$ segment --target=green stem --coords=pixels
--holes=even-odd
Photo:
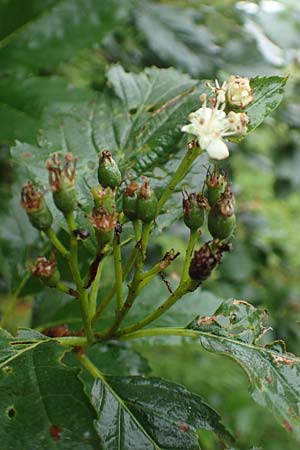
[[[89,344],[86,337],[74,336],[69,336],[67,337],[57,338],[53,338],[51,339],[57,341],[60,345],[67,346],[75,346],[84,347]]]
[[[84,355],[78,355],[78,357],[80,361],[82,364],[92,376],[93,378],[97,378],[101,380],[103,383],[107,384],[107,383],[104,376],[95,365],[91,362],[89,358],[85,357],[87,356],[83,354]]]
[[[117,300],[116,311],[118,311],[122,308],[123,298],[123,280],[122,263],[122,259],[120,241],[120,237],[116,235],[114,237],[113,244],[114,266],[115,270],[116,290],[117,296]]]
[[[107,336],[113,336],[115,332],[119,327],[122,321],[128,313],[132,306],[136,298],[139,291],[139,284],[142,278],[142,270],[146,256],[146,252],[147,248],[152,225],[152,222],[143,224],[142,233],[140,244],[139,254],[137,256],[136,266],[136,270],[132,281],[130,285],[129,291],[126,300],[123,305],[121,309],[117,311],[114,323],[104,334]]]
[[[53,245],[60,253],[63,257],[67,257],[69,253],[69,252],[61,242],[58,238],[56,234],[52,228],[49,228],[49,229],[45,231],[46,236],[47,236]]]
[[[175,172],[166,189],[160,199],[158,205],[158,211],[160,211],[174,191],[176,187],[184,178],[188,172],[196,158],[201,154],[203,150],[198,147],[194,147],[188,150],[180,164]]]
[[[68,258],[69,265],[71,270],[74,281],[77,287],[79,293],[79,297],[81,313],[84,326],[88,341],[91,342],[93,341],[93,334],[90,317],[89,304],[88,291],[84,287],[83,281],[81,277],[78,261],[78,244],[76,236],[73,234],[76,229],[76,224],[73,213],[70,213],[65,216],[69,228],[70,234],[70,252]]]
[[[96,275],[94,281],[93,281],[90,293],[89,300],[90,317],[92,317],[95,315],[97,304],[97,299],[99,287],[100,280],[103,266],[104,257],[103,257],[98,265]]]
[[[79,295],[79,293],[75,290],[73,289],[61,282],[60,282],[54,287],[57,289],[62,292],[74,297],[78,297]]]
[[[199,339],[199,333],[198,331],[182,328],[166,328],[160,327],[162,328],[150,328],[133,332],[126,334],[119,335],[121,340],[128,340],[154,336],[174,336],[189,337]]]
[[[94,325],[102,313],[106,308],[108,306],[110,302],[113,298],[116,291],[116,283],[115,283],[110,290],[107,295],[98,307],[94,316],[93,315],[92,323],[93,327]],[[124,267],[123,272],[123,281],[124,281],[127,275],[128,275],[132,268],[137,257],[138,253],[139,250],[135,247],[132,251]]]
[[[130,326],[124,328],[119,331],[115,336],[122,336],[126,334],[131,333],[144,327],[157,319],[173,306],[177,301],[191,289],[195,288],[195,283],[191,280],[187,280],[179,285],[177,289],[169,296],[167,300],[163,303],[155,310],[143,319]]]
[[[135,220],[132,223],[133,225],[135,236],[136,243],[137,241],[138,243],[141,237],[140,226],[140,224],[139,220]]]
[[[181,276],[181,279],[180,283],[182,283],[188,279],[189,277],[189,267],[193,256],[193,252],[199,236],[199,231],[190,231],[189,241],[187,246],[185,259]]]

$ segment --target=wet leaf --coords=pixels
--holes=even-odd
[[[198,317],[190,324],[188,328],[199,332],[200,343],[206,350],[227,355],[235,359],[248,375],[251,385],[251,392],[254,400],[262,406],[268,408],[285,428],[289,432],[294,434],[296,438],[300,441],[300,417],[299,413],[300,395],[300,359],[286,351],[285,345],[281,340],[269,345],[260,345],[259,340],[267,330],[263,325],[262,320],[266,311],[258,310],[247,302],[231,299],[223,303],[213,316],[203,317]]]
[[[157,378],[131,377],[126,378],[116,377],[109,377],[95,380],[92,393],[92,399],[100,418],[96,422],[96,428],[103,441],[107,450],[118,448],[125,450],[143,450],[172,448],[174,450],[196,450],[200,448],[198,443],[197,430],[204,429],[216,432],[222,440],[231,438],[221,423],[218,414],[204,403],[198,395],[191,393],[183,386]]]
[[[83,390],[83,386],[77,376],[79,370],[66,366],[60,361],[66,349],[54,342],[50,342],[34,331],[24,331],[15,339],[1,329],[0,334],[0,414],[1,446],[6,449],[24,450],[24,448],[35,450],[43,448],[47,449],[82,450],[98,450],[100,445],[99,440],[93,428],[93,421],[96,417],[95,412]],[[22,342],[23,338],[28,343]]]

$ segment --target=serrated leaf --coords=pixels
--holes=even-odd
[[[45,112],[38,141],[39,147],[25,145],[20,143],[13,149],[13,154],[20,164],[26,166],[31,176],[36,178],[46,185],[47,174],[44,168],[44,161],[52,151],[71,151],[79,157],[78,171],[81,175],[79,182],[80,200],[92,201],[87,186],[96,182],[96,153],[105,148],[109,148],[118,161],[125,177],[130,170],[136,176],[142,174],[147,175],[154,179],[154,187],[159,191],[163,189],[178,163],[178,158],[182,157],[179,144],[182,137],[180,126],[186,123],[188,114],[199,107],[199,94],[208,89],[204,85],[173,69],[148,68],[140,74],[126,73],[119,64],[108,70],[108,83],[116,94],[108,96],[108,92],[96,97],[94,101],[77,104],[55,104]],[[246,110],[250,114],[252,130],[278,105],[281,98],[285,79],[278,77],[271,77],[253,81],[254,103]],[[198,160],[194,167],[196,176],[189,175],[184,182],[191,189],[200,190],[205,171],[202,165],[208,160],[205,153],[202,160]],[[181,213],[180,201],[175,197],[171,201],[169,210],[173,213],[170,221],[166,222],[166,216],[160,219],[159,225],[164,226],[177,218]]]
[[[251,393],[256,402],[270,410],[283,426],[300,441],[300,417],[299,413],[300,395],[300,359],[287,352],[282,340],[266,346],[258,343],[259,338],[267,331],[261,322],[266,311],[258,310],[247,302],[231,299],[223,303],[213,316],[205,317],[199,317],[192,322],[188,328],[199,332],[200,343],[206,350],[227,355],[235,359],[248,375],[251,385]]]
[[[57,64],[70,58],[77,51],[97,44],[115,27],[118,8],[118,2],[100,2],[96,0],[65,0],[57,2],[31,21],[9,36],[6,40],[2,41],[0,49],[0,57],[6,72],[18,71],[22,73],[36,73],[40,70],[53,70]]]
[[[100,444],[93,428],[93,420],[96,414],[85,394],[81,383],[77,377],[78,369],[69,368],[60,362],[65,349],[56,343],[47,340],[37,339],[37,334],[27,331],[20,335],[18,339],[14,339],[2,330],[0,336],[0,416],[1,444],[2,448],[20,450],[28,449],[37,450],[43,449],[86,450],[99,449]],[[33,338],[33,343],[22,343],[22,337],[26,340]]]
[[[199,20],[201,16],[195,9],[177,6],[152,3],[145,1],[140,3],[139,7],[135,9],[134,14],[139,31],[146,41],[151,50],[160,58],[164,61],[181,68],[187,71],[193,75],[206,74],[211,73],[216,65],[219,51],[219,47],[214,42],[214,38],[209,30],[204,26],[199,24]]]
[[[117,448],[124,450],[157,450],[169,448],[176,450],[196,450],[200,448],[198,443],[197,430],[204,429],[213,431],[223,438],[230,437],[221,423],[218,414],[204,403],[198,395],[190,393],[187,389],[180,385],[157,378],[131,377],[125,378],[117,377],[95,379],[92,394],[92,399],[100,418],[96,422],[96,429],[101,437],[106,450],[113,450]]]
[[[287,77],[272,76],[270,77],[260,77],[252,78],[250,83],[253,91],[254,101],[245,110],[249,117],[250,121],[249,131],[253,130],[259,126],[267,116],[271,114],[280,104],[283,98],[285,85],[287,81]]]
[[[1,121],[0,142],[12,144],[16,140],[32,144],[37,144],[37,137],[41,123],[40,121],[43,109],[50,106],[53,103],[62,103],[71,102],[75,104],[90,100],[94,97],[94,93],[87,88],[76,88],[67,82],[61,77],[32,77],[22,80],[12,77],[8,78],[4,77],[0,79],[0,117]]]

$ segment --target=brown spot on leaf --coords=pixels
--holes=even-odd
[[[23,154],[22,152],[22,157],[25,158],[29,158],[33,155],[32,154],[28,152],[24,152]]]
[[[207,316],[203,317],[199,317],[198,321],[197,319],[197,324],[200,325],[211,325],[215,323],[216,321],[216,316]]]
[[[265,379],[268,384],[272,384],[272,379],[268,376],[266,376]]]
[[[280,365],[284,365],[293,366],[295,363],[295,361],[289,358],[282,356],[278,354],[273,354],[272,356],[275,363],[275,364]]]
[[[291,424],[286,420],[285,419],[282,423],[283,427],[289,432],[292,432],[293,430],[293,428]]]
[[[183,424],[179,424],[178,427],[179,430],[183,432],[188,432],[190,429],[189,425],[184,423]]]
[[[53,440],[58,441],[60,439],[62,430],[59,426],[55,425],[52,425],[49,430],[50,436],[51,436]]]

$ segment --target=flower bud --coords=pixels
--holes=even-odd
[[[208,217],[208,228],[211,235],[216,239],[228,239],[232,234],[235,228],[236,224],[236,218],[234,212],[234,204],[235,202],[233,193],[230,191],[230,187],[227,185],[225,192],[221,195],[220,199],[216,202],[210,211]]]
[[[197,281],[202,282],[209,278],[211,274],[216,267],[221,261],[223,252],[231,250],[231,244],[223,244],[216,241],[205,243],[199,250],[194,252],[194,255],[189,268],[189,274],[192,279]]]
[[[112,241],[114,234],[114,230],[116,226],[118,218],[118,213],[109,213],[103,206],[93,208],[92,219],[92,223],[95,233],[100,249],[104,248],[105,245]]]
[[[46,166],[49,172],[49,181],[55,205],[59,210],[65,214],[72,212],[77,207],[77,200],[75,187],[76,169],[76,164],[77,160],[72,153],[67,153],[64,158],[64,162],[60,160],[57,153],[54,153],[51,158],[47,161]]]
[[[250,79],[232,75],[229,79],[227,89],[227,99],[229,104],[235,106],[239,108],[244,108],[252,102],[254,98],[253,99],[252,91],[249,80]]]
[[[109,150],[104,150],[99,160],[98,173],[98,179],[100,184],[104,187],[109,187],[112,189],[118,187],[121,181],[121,173],[116,162],[112,157],[112,155]]]
[[[115,197],[115,192],[109,187],[104,188],[100,184],[96,189],[94,186],[91,190],[93,196],[94,202],[96,208],[103,207],[107,212],[111,213],[115,211],[116,210]]]
[[[33,183],[29,182],[23,186],[21,193],[21,205],[25,210],[32,225],[39,230],[45,231],[51,227],[53,220],[52,214],[47,205],[42,192],[39,192]]]
[[[183,199],[184,221],[186,225],[190,230],[195,231],[199,229],[203,225],[205,216],[205,212],[209,207],[207,199],[203,195],[202,193],[197,194],[195,193],[191,193],[186,196]]]
[[[141,220],[141,221],[145,223],[149,223],[156,218],[157,214],[158,201],[156,196],[154,192],[150,187],[148,179],[144,177],[143,183],[138,194],[137,205],[137,218]]]
[[[35,265],[32,269],[32,274],[40,279],[43,283],[49,287],[55,287],[60,280],[60,274],[57,268],[57,264],[55,260],[49,260],[44,257],[38,257],[36,261]]]
[[[139,187],[138,183],[135,181],[131,181],[130,183],[123,192],[122,203],[122,209],[125,215],[128,219],[132,221],[136,219],[137,217],[137,207],[138,191]]]
[[[218,172],[216,168],[214,168],[213,172],[208,172],[206,178],[205,182],[207,187],[207,196],[209,204],[211,207],[220,199],[221,195],[225,190],[226,186],[227,186],[226,175]]]

